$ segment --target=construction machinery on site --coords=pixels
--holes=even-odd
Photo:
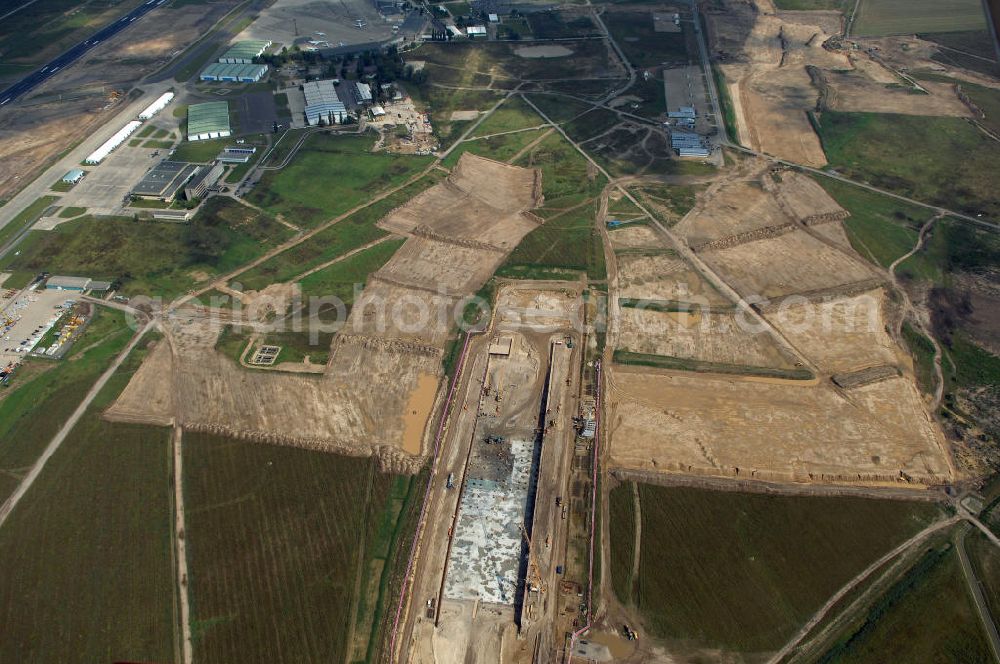
[[[526,587],[529,592],[536,591],[542,593],[546,592],[546,585],[541,575],[530,537],[524,525],[520,524],[520,529],[528,549],[528,568],[526,578]]]

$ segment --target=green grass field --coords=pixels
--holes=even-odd
[[[695,206],[697,194],[704,190],[704,185],[645,185],[630,188],[630,192],[641,202],[645,204],[660,220],[666,224],[671,225],[688,213]]]
[[[233,281],[250,290],[257,290],[272,283],[291,281],[308,270],[388,234],[375,225],[383,216],[442,179],[443,174],[432,173],[378,202],[368,206],[317,234],[296,246],[281,253],[239,276]]]
[[[607,11],[602,18],[608,29],[633,66],[643,68],[656,66],[664,63],[679,62],[687,64],[689,58],[687,33],[690,23],[683,24],[683,33],[655,32],[653,17],[649,11],[636,12],[628,11]]]
[[[975,229],[963,221],[946,218],[936,223],[929,238],[920,252],[900,264],[898,271],[909,278],[925,280],[937,285],[949,285],[953,273],[981,274],[1000,264],[1000,241],[995,234],[986,231]]]
[[[17,215],[7,224],[0,229],[0,247],[12,239],[20,232],[35,222],[47,208],[60,199],[60,197],[51,195],[47,195],[41,197],[34,202]]]
[[[450,154],[442,161],[442,165],[452,169],[458,162],[462,154],[466,152],[505,162],[515,156],[524,148],[543,134],[547,129],[538,129],[485,138],[469,139],[458,144]]]
[[[916,662],[946,662],[958,664],[984,664],[994,661],[966,585],[956,553],[950,543],[942,543],[927,550],[914,566],[869,608],[867,615],[852,625],[819,661],[823,664],[841,663]]]
[[[291,237],[292,231],[274,220],[230,199],[212,198],[188,225],[115,219],[86,217],[66,222],[53,231],[32,231],[19,246],[20,255],[6,257],[2,267],[17,271],[22,280],[39,271],[121,280],[123,294],[141,294],[171,298],[193,287],[197,283],[192,273],[197,271],[212,275],[228,271],[259,256],[270,246]]]
[[[628,90],[628,95],[637,97],[638,101],[632,102],[639,106],[634,108],[631,103],[623,108],[633,114],[648,118],[659,118],[665,115],[667,110],[666,106],[665,89],[662,74],[658,73],[647,80],[643,77],[638,77],[635,83]]]
[[[851,215],[844,221],[844,228],[853,247],[861,255],[882,267],[888,267],[894,260],[910,251],[916,243],[919,229],[932,215],[932,211],[912,205],[848,184],[827,178],[817,178],[818,183]]]
[[[58,216],[61,218],[72,218],[81,216],[86,213],[87,209],[83,207],[75,207],[72,206],[60,209]]]
[[[570,13],[550,10],[542,12],[533,12],[526,15],[527,20],[536,39],[552,39],[587,36],[592,36],[601,34],[599,29],[590,17],[584,14]]]
[[[603,133],[618,124],[621,120],[615,112],[605,109],[594,108],[562,126],[571,139],[579,142],[584,141]]]
[[[609,495],[609,541],[614,543],[613,553],[609,562],[612,587],[619,600],[630,605],[635,597],[637,580],[633,574],[634,561],[635,521],[636,516],[634,507],[633,484],[627,483],[613,489]]]
[[[693,360],[686,358],[673,357],[632,352],[624,350],[614,350],[614,361],[619,364],[686,371],[769,377],[793,380],[810,380],[815,377],[808,369],[786,369],[750,366]]]
[[[434,134],[438,137],[442,148],[448,148],[465,131],[471,126],[472,121],[464,120],[452,120],[453,111],[485,111],[497,104],[503,97],[501,92],[496,90],[458,90],[447,88],[436,87],[429,82],[439,82],[436,77],[437,72],[429,72],[429,81],[421,85],[401,84],[412,97],[419,107],[430,115]],[[472,85],[472,80],[465,85]]]
[[[248,197],[249,201],[275,214],[280,214],[296,225],[307,227],[313,226],[345,212],[380,192],[398,185],[431,163],[432,156],[405,156],[369,152],[375,140],[373,136],[340,136],[318,133],[310,136],[296,154],[290,164],[280,171],[267,172]]]
[[[654,636],[749,653],[777,649],[836,590],[875,559],[941,515],[937,506],[920,503],[840,497],[788,497],[675,487],[640,485],[641,538],[639,575],[634,600],[648,632]],[[628,537],[611,541],[612,571],[620,564],[615,558],[630,557]],[[632,492],[627,484],[614,490]]]
[[[965,540],[967,554],[976,576],[982,584],[982,591],[992,617],[995,622],[1000,616],[1000,551],[980,531],[970,531]]]
[[[0,450],[0,502],[7,497],[61,426],[83,399],[90,387],[128,342],[130,335],[124,314],[118,311],[100,308],[64,359],[58,361],[38,358],[27,358],[9,385],[0,389],[0,440],[5,441]]]
[[[515,278],[558,278],[574,271],[585,272],[590,280],[602,280],[606,278],[606,271],[602,240],[595,226],[596,203],[589,202],[572,211],[551,219],[526,235],[497,272],[499,276]]]
[[[962,89],[979,109],[983,111],[985,117],[980,120],[982,124],[995,133],[1000,133],[1000,90],[961,81]],[[994,65],[994,72],[997,66]]]
[[[526,45],[513,42],[427,42],[421,45],[418,57],[436,68],[431,75],[432,79],[452,85],[468,85],[476,81],[471,76],[488,72],[499,78],[542,81],[556,79],[578,78],[583,79],[606,75],[610,57],[609,51],[602,40],[566,40],[559,43],[573,53],[562,57],[522,57],[516,53]],[[446,69],[462,70],[462,77],[443,81],[433,78],[445,73]]]
[[[0,531],[0,563],[5,572],[0,579],[0,619],[5,637],[0,640],[0,660],[23,662],[173,661],[176,640],[171,530],[171,466],[167,429],[105,422],[99,414],[124,387],[146,352],[140,345],[119,369],[56,453]]]
[[[409,524],[416,501],[416,480],[378,473],[374,459],[346,457],[296,449],[242,442],[201,434],[185,435],[185,493],[195,656],[199,661],[284,662],[346,661],[368,661],[371,621],[379,626],[377,610],[384,602],[379,593],[383,572],[392,575],[398,534]],[[364,607],[356,624],[356,646],[348,641],[353,608],[363,595]]]
[[[555,123],[561,124],[588,112],[593,106],[579,101],[558,95],[542,94],[528,94],[527,98]]]
[[[917,329],[907,322],[902,325],[902,335],[914,361],[914,370],[918,384],[922,391],[929,394],[933,392],[935,381],[933,366],[934,348],[930,340]]]
[[[939,44],[947,48],[939,50],[931,56],[932,60],[942,63],[951,67],[959,67],[991,76],[995,75],[997,69],[996,58],[991,31],[984,24],[983,29],[942,33],[923,33],[917,34],[921,39]],[[926,73],[920,72],[921,78]]]
[[[981,213],[993,218],[1000,217],[1000,197],[996,196],[992,167],[1000,157],[1000,146],[962,119],[867,113],[846,113],[825,111],[819,121],[819,132],[830,165],[848,176],[915,199],[973,215]]]
[[[387,240],[310,275],[300,281],[303,300],[307,302],[309,298],[324,298],[337,297],[349,307],[353,303],[354,285],[363,285],[368,276],[382,267],[405,242],[403,238]]]
[[[718,92],[720,108],[723,117],[721,118],[728,138],[732,143],[739,145],[736,121],[735,109],[725,77],[718,65],[712,64],[712,71],[716,89]]]
[[[0,26],[0,50],[6,64],[18,63],[23,64],[36,63],[40,65],[76,43],[90,36],[102,27],[113,22],[140,4],[142,0],[126,0],[122,2],[111,0],[49,0],[28,5],[5,19]],[[17,5],[11,3],[4,6],[3,14]]]
[[[852,36],[873,36],[903,34],[951,32],[983,29],[986,23],[982,3],[978,0],[861,0],[851,31]]]
[[[498,275],[514,278],[579,278],[577,272],[585,272],[591,280],[602,280],[607,277],[602,241],[596,226],[596,198],[607,181],[559,134],[552,134],[519,159],[517,165],[539,168],[542,172],[542,185],[546,205],[535,211],[547,221],[526,235],[497,272]]]
[[[644,214],[638,207],[627,198],[623,196],[617,200],[609,200],[608,209],[609,215],[616,215],[624,219],[630,219]]]
[[[473,134],[473,137],[487,136],[493,134],[542,125],[544,121],[520,96],[516,95],[507,99],[498,109],[479,125]]]
[[[216,139],[197,141],[182,141],[177,147],[171,157],[174,160],[195,163],[208,163],[215,159],[224,148],[234,144],[234,140],[230,138],[225,138],[221,139]]]

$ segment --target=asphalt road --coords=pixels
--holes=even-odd
[[[71,65],[93,48],[120,32],[153,9],[163,4],[167,0],[148,0],[131,12],[103,28],[90,38],[72,47],[40,69],[30,74],[0,93],[0,107],[14,101],[30,91],[63,69]]]

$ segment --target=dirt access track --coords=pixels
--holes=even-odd
[[[332,341],[332,353],[323,375],[249,370],[214,350],[225,323],[206,319],[195,308],[178,311],[164,327],[168,342],[159,346],[144,363],[106,415],[109,419],[162,424],[175,421],[186,429],[215,432],[250,440],[364,456],[376,454],[384,469],[394,472],[417,472],[429,448],[428,423],[444,401],[441,382],[443,349],[453,331],[454,309],[461,297],[477,291],[508,252],[473,240],[478,229],[497,238],[498,245],[513,247],[536,224],[528,217],[516,225],[510,219],[540,201],[533,193],[539,182],[537,172],[465,154],[452,178],[438,185],[464,199],[470,197],[490,215],[477,218],[473,227],[455,227],[445,208],[428,208],[422,216],[421,235],[411,234],[401,248],[377,273],[373,274],[345,324]],[[495,185],[492,207],[476,194],[486,181]],[[495,196],[496,190],[529,192],[519,196]],[[392,212],[385,221],[401,229]]]

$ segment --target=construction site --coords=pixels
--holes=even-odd
[[[931,485],[950,480],[952,472],[945,444],[916,386],[909,355],[887,331],[897,327],[900,310],[887,299],[882,278],[847,244],[841,225],[848,214],[813,181],[794,172],[771,173],[748,161],[742,169],[710,185],[691,211],[671,230],[693,250],[685,257],[667,254],[658,240],[647,247],[662,253],[638,257],[626,254],[618,258],[618,301],[611,330],[617,362],[608,378],[608,428],[611,441],[610,462],[614,467],[786,481],[826,481]],[[664,266],[640,272],[636,266],[656,260]],[[636,237],[629,247],[641,247]]]
[[[578,556],[587,539],[587,503],[579,480],[570,480],[579,458],[585,458],[591,446],[575,442],[594,417],[593,400],[581,392],[581,336],[569,322],[582,315],[580,292],[508,286],[498,294],[496,314],[487,329],[471,339],[455,411],[457,419],[448,432],[432,489],[420,545],[421,555],[401,633],[400,647],[410,661],[526,661],[560,651],[565,645],[552,625],[574,619],[581,609],[576,589],[586,582],[586,570]],[[572,609],[572,618],[565,612],[567,598]],[[539,315],[525,321],[524,311]]]
[[[963,562],[958,527],[971,531],[970,550],[1000,546],[987,515],[1000,498],[961,457],[992,445],[988,425],[959,436],[975,403],[995,404],[994,357],[972,341],[995,321],[994,224],[983,214],[895,190],[896,173],[859,177],[864,158],[837,162],[827,134],[842,113],[944,118],[995,142],[990,117],[954,82],[922,36],[850,37],[854,12],[782,9],[779,0],[553,6],[450,2],[426,8],[375,0],[219,3],[150,5],[151,18],[172,17],[160,34],[149,19],[33,90],[0,111],[0,198],[21,189],[0,211],[5,288],[0,297],[0,440],[0,514],[0,560],[45,576],[35,554],[83,532],[118,536],[88,547],[88,567],[117,575],[119,550],[150,566],[66,604],[74,622],[17,607],[25,588],[0,586],[0,618],[18,617],[17,644],[64,627],[116,661],[387,662],[490,664],[700,662],[796,664],[844,655],[947,554],[979,595],[953,602],[980,628],[998,565]],[[150,626],[136,620],[106,648],[107,605],[157,623],[154,648],[137,636]],[[130,485],[101,468],[94,450],[154,455],[132,459]],[[66,661],[66,644],[53,641],[24,661]],[[112,514],[102,499],[122,502],[104,525],[62,507]],[[137,513],[149,522],[142,538],[132,536]],[[819,498],[808,509],[778,502]],[[969,91],[988,77],[967,72]],[[868,506],[834,504],[845,495]],[[973,281],[978,299],[959,295]]]

